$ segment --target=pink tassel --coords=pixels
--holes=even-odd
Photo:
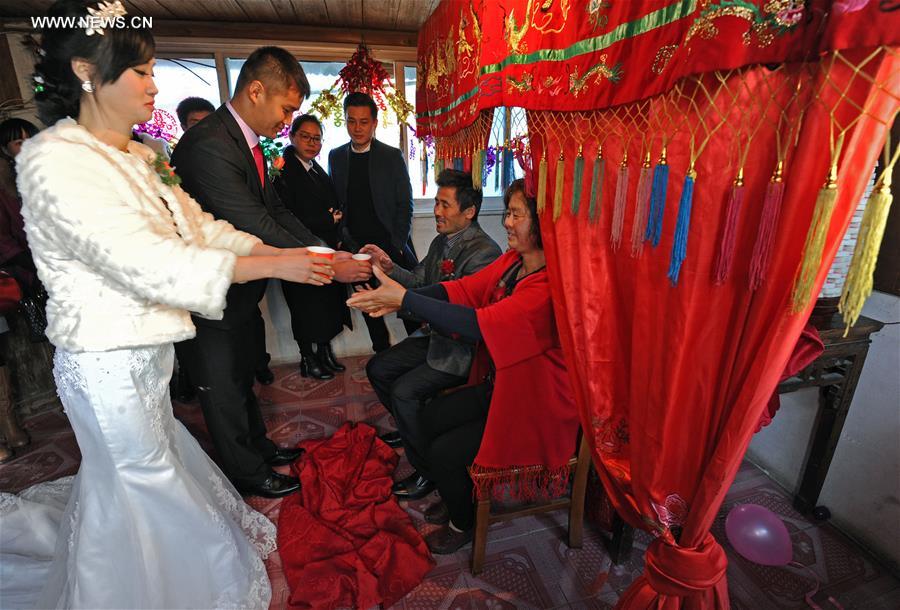
[[[611,228],[611,246],[613,251],[618,251],[621,243],[621,239],[623,228],[626,203],[626,198],[624,195],[620,197],[618,187],[616,193],[614,200],[614,207]],[[619,177],[621,181],[622,174],[620,168]],[[626,186],[628,177],[626,172],[625,180]]]
[[[751,258],[749,280],[751,290],[756,290],[763,284],[767,276],[771,251],[773,244],[784,193],[785,184],[782,180],[782,171],[783,163],[780,161],[767,187],[758,231]]]
[[[649,212],[652,183],[653,170],[650,163],[650,153],[648,152],[642,165],[637,188],[634,217],[632,229],[631,242],[632,257],[639,257],[642,252],[644,239],[644,234],[647,222]]]
[[[715,284],[723,284],[730,275],[736,243],[737,225],[745,194],[745,188],[743,180],[743,170],[740,170],[738,176],[735,180],[730,196],[726,213],[726,220],[714,273]]]
[[[614,215],[613,224],[617,216],[623,216],[625,207],[629,183],[629,176],[630,172],[627,163],[627,151],[618,170],[618,175],[615,195],[614,198]],[[618,240],[612,239],[612,246],[614,250],[618,248]]]

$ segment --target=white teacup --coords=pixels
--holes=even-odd
[[[369,254],[362,253],[352,254],[352,258],[353,260],[362,261],[367,261],[371,260],[372,256]]]

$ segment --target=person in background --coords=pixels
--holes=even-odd
[[[188,97],[179,102],[176,111],[182,130],[186,131],[215,111],[214,107],[208,100],[198,97]],[[173,391],[176,398],[183,402],[188,402],[194,399],[196,395],[196,388],[191,381],[187,367],[181,364],[186,356],[183,352],[183,347],[180,343],[175,345],[176,351],[176,357],[177,373],[174,377],[174,384]],[[268,353],[264,354],[265,368],[268,373],[263,372],[264,380],[268,380],[269,376],[274,377],[268,369]]]
[[[342,236],[344,249],[355,252],[364,244],[374,244],[388,254],[395,263],[407,269],[413,269],[418,263],[411,239],[413,204],[411,185],[406,164],[400,150],[375,139],[378,115],[378,108],[371,96],[357,92],[348,95],[343,102],[347,131],[352,141],[332,150],[329,155],[329,169],[344,216]],[[381,352],[390,347],[390,337],[384,320],[364,315],[374,352]],[[418,327],[418,323],[404,321],[408,332],[412,332]]]
[[[215,111],[213,104],[204,98],[196,97],[188,97],[180,101],[176,109],[176,113],[183,131],[187,131]]]
[[[19,118],[10,118],[0,123],[0,189],[0,267],[16,279],[24,295],[34,295],[43,290],[37,277],[37,271],[27,242],[21,210],[21,202],[16,185],[16,170],[15,161],[24,142],[37,134],[39,130],[32,122]],[[11,387],[10,369],[4,358],[0,354],[0,433],[7,446],[0,446],[0,463],[8,461],[14,456],[14,449],[29,445],[30,437],[20,426],[15,413]]]
[[[404,340],[370,359],[366,368],[368,377],[381,402],[394,417],[399,431],[385,434],[380,438],[393,447],[404,446],[407,458],[415,469],[411,475],[394,485],[393,493],[402,499],[417,499],[431,492],[434,486],[424,458],[427,453],[426,436],[420,417],[423,405],[442,391],[462,384],[466,381],[475,351],[473,344],[459,341],[426,326],[417,330]],[[378,246],[366,245],[360,251],[373,255],[374,262],[407,289],[415,289],[467,276],[479,271],[502,255],[500,247],[486,234],[477,221],[482,199],[482,192],[474,188],[470,174],[446,168],[437,177],[438,190],[435,197],[434,212],[438,235],[434,238],[425,257],[411,272],[396,265]]]
[[[283,151],[284,167],[274,183],[281,201],[313,233],[333,249],[338,249],[339,225],[342,215],[332,181],[315,159],[321,151],[323,134],[321,123],[316,117],[307,114],[295,117],[290,129],[291,144]],[[344,371],[345,367],[336,360],[330,341],[341,332],[344,326],[351,327],[349,310],[345,303],[347,296],[346,287],[338,282],[321,288],[281,281],[282,290],[291,315],[291,327],[301,353],[300,371],[302,376],[318,379],[333,379],[334,373]]]
[[[19,196],[16,184],[15,158],[18,154],[24,141],[38,133],[39,129],[32,123],[24,119],[13,117],[0,122],[0,190],[17,200]]]

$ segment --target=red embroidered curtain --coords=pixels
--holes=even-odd
[[[646,239],[645,222],[637,233],[642,251],[635,255],[631,240],[641,188],[639,171],[625,173],[627,191],[618,250],[610,242],[616,215],[614,194],[623,173],[608,170],[603,185],[604,197],[593,222],[587,209],[573,214],[569,205],[575,187],[567,172],[561,189],[563,209],[554,223],[552,202],[559,193],[554,164],[561,151],[565,159],[596,154],[596,139],[571,137],[558,139],[566,122],[556,113],[529,113],[529,133],[535,158],[551,158],[542,227],[559,327],[581,414],[604,486],[623,519],[658,536],[646,553],[646,572],[619,602],[622,608],[726,608],[728,602],[724,552],[708,531],[742,459],[761,414],[807,318],[814,298],[798,313],[791,313],[795,280],[820,189],[829,172],[829,138],[833,106],[814,103],[808,107],[784,169],[784,193],[765,280],[755,291],[750,286],[751,265],[770,177],[778,159],[774,134],[778,122],[767,122],[750,144],[743,166],[745,197],[737,213],[730,274],[723,280],[716,279],[736,172],[735,134],[729,129],[713,136],[695,164],[696,175],[685,258],[674,286],[671,271],[684,178],[691,163],[690,129],[668,135],[669,181],[658,247]],[[879,154],[888,120],[900,94],[900,57],[878,50],[862,70],[892,91],[887,93],[851,69],[874,52],[861,50],[801,77],[804,87],[847,90],[853,99],[837,106],[849,115],[855,105],[869,109],[846,134],[838,174],[836,199],[824,242],[824,255],[816,261],[813,295],[819,290]],[[781,83],[792,82],[792,74],[767,74],[762,66],[731,77],[741,83],[714,100],[733,123]],[[624,143],[609,136],[602,150],[611,160],[647,158],[641,136]],[[687,109],[686,121],[703,122],[704,108]],[[646,146],[658,157],[662,135],[652,136]],[[607,124],[601,111],[588,119]],[[585,171],[583,191],[591,177]]]
[[[870,175],[900,101],[900,58],[894,45],[900,44],[900,13],[883,2],[860,0],[648,0],[629,2],[500,0],[491,3],[444,1],[428,22],[419,39],[418,134],[434,134],[438,142],[471,124],[483,108],[513,104],[527,108],[532,182],[543,211],[542,228],[558,322],[582,420],[603,485],[623,519],[658,536],[646,553],[646,571],[619,601],[622,608],[728,608],[725,553],[709,531],[762,412],[797,339]]]

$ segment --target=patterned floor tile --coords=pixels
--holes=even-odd
[[[836,608],[829,597],[846,609],[883,610],[900,608],[900,582],[849,539],[829,525],[812,522],[792,508],[790,497],[754,465],[744,462],[711,529],[728,554],[729,591],[733,610],[808,609],[805,597],[820,582],[819,591],[810,599],[824,609]],[[643,570],[643,554],[652,539],[646,532],[636,532],[634,551],[621,565],[612,565],[603,542],[605,534],[586,522],[582,549],[571,549],[566,545],[567,523],[566,510],[497,524],[490,527],[484,571],[476,577],[470,573],[471,544],[452,555],[434,557],[437,564],[420,585],[391,608],[402,610],[489,610],[553,608],[611,610],[622,593]],[[347,421],[371,425],[380,433],[395,429],[393,419],[378,402],[364,372],[368,356],[343,359],[349,370],[324,382],[301,377],[295,365],[272,366],[276,378],[274,384],[256,387],[271,439],[281,446],[295,446],[301,441],[329,436]],[[24,423],[33,440],[29,446],[18,451],[14,460],[0,467],[0,490],[16,492],[34,483],[76,473],[80,459],[77,444],[63,412],[57,411],[34,416]],[[735,553],[724,535],[725,516],[736,505],[749,503],[764,505],[785,520],[793,542],[795,566],[771,567],[751,563]],[[176,415],[210,455],[214,455],[198,401],[172,404]],[[290,593],[277,551],[266,562],[273,590],[271,610],[286,609]],[[422,512],[439,498],[435,492],[420,500],[400,502],[423,537],[437,528],[423,521]],[[246,498],[249,504],[277,524],[281,500]],[[400,460],[393,477],[399,480],[413,471],[400,450]]]

